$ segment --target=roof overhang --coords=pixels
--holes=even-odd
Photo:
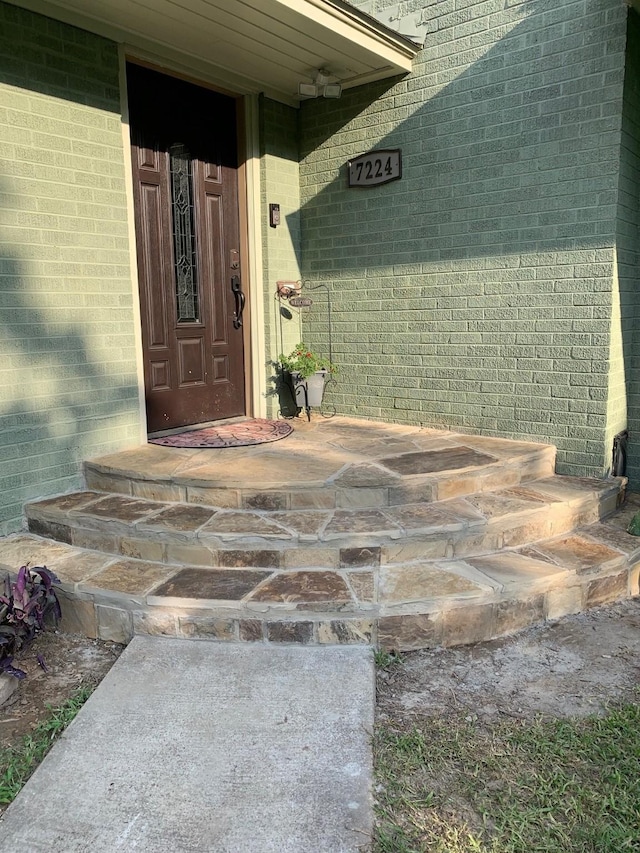
[[[413,58],[421,47],[342,0],[9,0],[15,4],[98,34],[122,44],[130,55],[195,75],[237,94],[263,93],[285,103],[298,104],[298,82],[310,80],[317,69],[326,69],[347,88],[409,72]]]

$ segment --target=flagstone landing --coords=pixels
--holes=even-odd
[[[284,441],[259,447],[204,450],[147,445],[85,463],[86,490],[28,504],[26,511],[28,531],[0,540],[0,567],[13,572],[22,564],[47,565],[59,576],[65,628],[124,643],[138,632],[241,642],[314,643],[369,643],[398,650],[475,642],[511,633],[529,625],[638,593],[640,541],[626,533],[626,523],[640,505],[633,494],[624,505],[624,479],[561,478],[554,474],[555,449],[549,446],[341,418],[295,423],[295,433]]]

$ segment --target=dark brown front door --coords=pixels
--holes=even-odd
[[[245,414],[244,350],[240,312],[244,301],[240,279],[236,122],[235,99],[130,63],[127,68],[144,366],[148,429],[154,431]]]

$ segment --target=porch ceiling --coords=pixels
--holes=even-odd
[[[408,72],[419,46],[341,0],[10,0],[16,4],[99,34],[123,44],[132,55],[202,76],[211,82],[239,94],[264,92],[271,97],[292,104],[298,103],[297,90],[299,81],[309,81],[315,69],[327,68],[346,88]]]

